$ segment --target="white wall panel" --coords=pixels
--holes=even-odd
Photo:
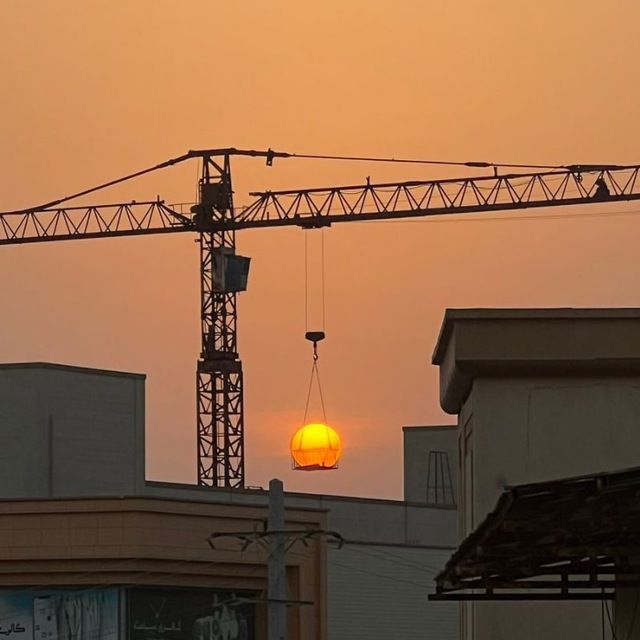
[[[457,603],[429,602],[426,595],[434,589],[433,577],[444,565],[450,554],[447,550],[369,545],[347,545],[340,549],[331,548],[328,553],[328,640],[360,639],[365,640],[412,640],[417,639],[458,640],[458,607]]]

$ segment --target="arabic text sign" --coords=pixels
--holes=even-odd
[[[83,589],[50,589],[28,588],[9,590],[0,590],[0,636],[6,636],[10,640],[40,640],[119,640],[119,598],[117,589],[99,589],[92,587]]]
[[[252,640],[254,636],[254,605],[247,602],[234,593],[207,589],[165,589],[142,588],[131,590],[129,594],[129,640]]]

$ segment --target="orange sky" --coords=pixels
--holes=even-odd
[[[4,0],[0,5],[0,210],[36,204],[199,147],[232,146],[314,152],[543,163],[638,162],[639,4],[631,0],[554,2],[395,0],[326,0],[321,3],[278,0],[234,2],[146,0]],[[287,439],[302,419],[311,352],[304,340],[303,232],[295,229],[244,231],[238,236],[239,252],[253,257],[250,290],[240,299],[240,345],[246,379],[247,483],[264,485],[277,475],[292,489],[389,497],[401,497],[401,425],[452,422],[439,411],[436,371],[428,364],[444,309],[451,306],[640,306],[638,244],[640,219],[632,215],[506,220],[489,219],[339,225],[325,232],[327,268],[327,341],[321,347],[321,370],[329,420],[344,434],[347,449],[339,472],[321,474],[292,473],[287,452]],[[148,478],[191,481],[195,478],[194,371],[198,351],[198,255],[191,236],[78,242],[0,248],[2,319],[0,361],[45,360],[147,373]],[[441,176],[443,169],[285,160],[268,169],[258,160],[239,160],[235,166],[236,203],[244,203],[248,190],[359,182],[369,174],[374,181]],[[196,166],[164,172],[99,197],[103,200],[162,196],[170,201],[194,199]],[[633,212],[638,207],[594,205],[584,212]],[[320,232],[311,232],[308,240],[316,250]]]

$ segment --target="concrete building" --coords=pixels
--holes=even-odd
[[[501,493],[508,487],[562,479],[637,466],[640,460],[640,309],[564,309],[490,310],[447,310],[433,360],[440,369],[440,393],[443,410],[458,416],[460,459],[460,529],[463,539],[470,535],[494,507]],[[466,640],[516,638],[601,638],[601,604],[585,602],[466,602],[462,607],[462,637]]]
[[[72,611],[101,611],[102,626],[88,636],[128,637],[132,640],[229,640],[265,637],[266,555],[260,544],[244,550],[235,538],[219,538],[212,550],[206,541],[211,532],[261,531],[267,513],[268,493],[261,490],[231,490],[144,481],[144,376],[48,364],[0,365],[0,617],[10,618],[42,640],[70,640],[70,625],[79,623]],[[404,475],[408,501],[374,500],[287,492],[285,498],[287,529],[337,531],[346,541],[340,548],[323,537],[312,537],[305,546],[298,542],[287,554],[288,593],[295,605],[288,608],[290,639],[397,639],[422,637],[452,640],[457,637],[457,606],[426,601],[434,577],[457,543],[457,514],[454,500],[455,465],[450,462],[456,436],[455,427],[404,429],[408,463],[415,472]],[[157,618],[161,606],[168,617]]]
[[[459,462],[458,458],[457,425],[452,425],[435,426],[403,427],[403,447],[404,499],[409,502],[424,503],[434,506],[455,507],[457,502],[458,486],[458,472]]]
[[[45,364],[22,364],[0,366],[0,628],[4,610],[8,621],[32,632],[37,640],[103,640],[122,636],[134,640],[196,640],[265,638],[266,550],[254,544],[250,553],[242,554],[235,540],[224,540],[211,549],[206,540],[213,531],[260,531],[267,515],[266,500],[246,491],[238,504],[232,495],[196,500],[191,495],[176,496],[157,488],[146,488],[144,476],[144,376]],[[304,552],[287,559],[290,599],[310,604],[289,609],[290,638],[326,638],[326,548],[322,540],[310,539]],[[325,529],[327,518],[321,509],[288,507],[285,524],[292,529]],[[34,611],[44,611],[39,620]]]
[[[42,363],[0,364],[0,498],[28,498],[135,495],[144,489],[145,375],[104,371]]]

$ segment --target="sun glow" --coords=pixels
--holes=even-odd
[[[301,428],[291,437],[290,449],[294,464],[294,468],[301,470],[329,470],[337,468],[339,460],[342,454],[342,445],[340,437],[334,429],[327,425],[320,423],[310,423]]]

